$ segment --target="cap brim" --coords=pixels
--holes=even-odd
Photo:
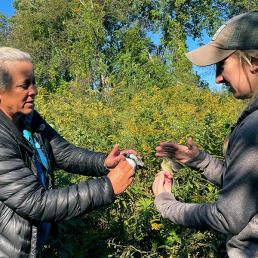
[[[206,66],[218,63],[219,62],[227,57],[236,51],[237,50],[227,50],[220,48],[214,46],[210,44],[208,44],[201,47],[187,53],[186,52],[186,57],[194,64],[200,66]]]

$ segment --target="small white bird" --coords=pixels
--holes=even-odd
[[[131,165],[134,170],[139,169],[137,168],[141,168],[145,165],[144,164],[141,159],[137,156],[133,154],[129,154],[127,153],[123,155],[127,158],[126,159],[130,165]]]

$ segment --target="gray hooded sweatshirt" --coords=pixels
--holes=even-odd
[[[199,169],[208,180],[220,186],[220,191],[217,200],[213,203],[194,204],[177,201],[172,193],[164,192],[159,195],[155,198],[154,202],[162,217],[167,218],[176,224],[192,228],[197,228],[212,229],[227,235],[227,253],[230,258],[243,258],[258,257],[258,96],[249,105],[241,115],[231,132],[224,160],[219,160],[204,152],[200,152],[198,156],[190,160],[186,165],[195,169]]]

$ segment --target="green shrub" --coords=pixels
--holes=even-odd
[[[45,248],[44,252],[49,257],[59,257],[56,253],[58,248],[63,257],[211,257],[221,257],[225,254],[224,237],[211,231],[203,231],[188,229],[181,227],[161,218],[153,204],[153,196],[151,189],[154,176],[159,169],[160,161],[155,156],[155,147],[162,141],[171,140],[184,144],[189,136],[191,135],[200,148],[204,148],[218,157],[222,157],[222,145],[225,138],[228,134],[232,123],[244,106],[225,93],[212,94],[209,90],[183,85],[178,85],[161,89],[154,87],[137,91],[133,94],[120,86],[100,93],[92,90],[81,91],[77,88],[50,93],[40,88],[37,104],[37,108],[50,124],[68,140],[77,145],[97,151],[110,152],[114,143],[119,143],[121,148],[135,148],[143,158],[145,164],[145,168],[137,172],[133,183],[110,207],[105,207],[80,217],[60,224],[61,237],[51,241]],[[217,197],[217,188],[202,178],[198,172],[185,168],[174,175],[177,184],[173,190],[178,199],[187,202],[211,202]],[[57,171],[57,181],[59,186],[75,183],[86,179],[81,176],[70,175],[61,171]]]

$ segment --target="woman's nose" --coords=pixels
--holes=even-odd
[[[31,84],[29,88],[29,95],[34,96],[36,96],[38,93],[37,87],[33,84]]]
[[[218,84],[220,84],[224,82],[225,80],[222,74],[220,74],[216,76],[215,82]]]

